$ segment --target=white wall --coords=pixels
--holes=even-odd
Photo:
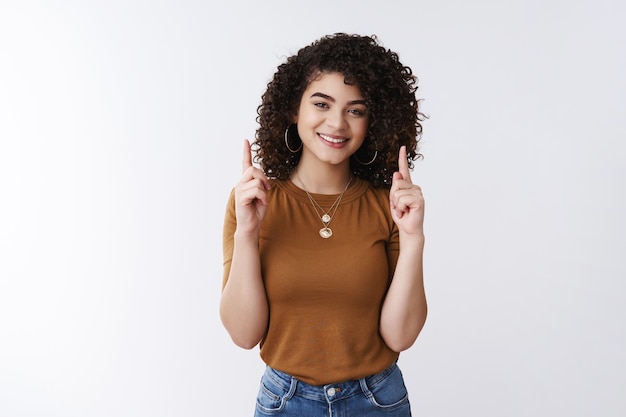
[[[233,346],[218,320],[217,309],[221,278],[221,225],[226,195],[240,174],[241,140],[254,136],[256,107],[270,75],[285,56],[324,34],[339,31],[376,35],[419,75],[424,110],[432,117],[424,124],[423,161],[418,163],[412,177],[423,186],[427,201],[427,249],[425,258],[430,317],[416,345],[400,357],[416,416],[626,416],[626,309],[625,214],[626,104],[625,6],[616,1],[508,1],[319,2],[99,1],[4,1],[0,5],[0,416],[151,416],[251,416],[262,366],[257,350],[243,351]]]

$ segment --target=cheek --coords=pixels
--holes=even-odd
[[[306,125],[304,124],[312,124],[316,123],[315,113],[312,112],[305,109],[300,108],[298,114],[295,118],[295,123]]]
[[[365,138],[368,128],[368,122],[366,121],[361,121],[363,122],[359,122],[355,127],[354,125],[354,132],[360,137]]]

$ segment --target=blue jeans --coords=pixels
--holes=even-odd
[[[411,412],[407,392],[402,374],[396,363],[378,374],[356,380],[320,386],[313,386],[305,383],[283,372],[267,367],[262,377],[256,404],[255,417],[265,417],[269,416],[288,417],[374,417],[382,416],[389,417],[411,417]]]

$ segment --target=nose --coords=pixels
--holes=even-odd
[[[342,109],[335,108],[327,113],[327,123],[331,128],[336,129],[343,129],[347,124],[345,117],[346,116]]]

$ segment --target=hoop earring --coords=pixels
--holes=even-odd
[[[366,166],[372,164],[375,160],[377,158],[378,152],[376,149],[374,155],[372,159],[366,163],[361,161],[358,157],[356,152],[354,153],[354,157],[357,162],[362,165]]]
[[[287,149],[292,153],[296,153],[300,151],[301,150],[303,145],[302,141],[300,142],[300,146],[296,149],[295,150],[290,147],[289,142],[289,130],[292,125],[295,125],[292,123],[285,129],[284,138]]]

